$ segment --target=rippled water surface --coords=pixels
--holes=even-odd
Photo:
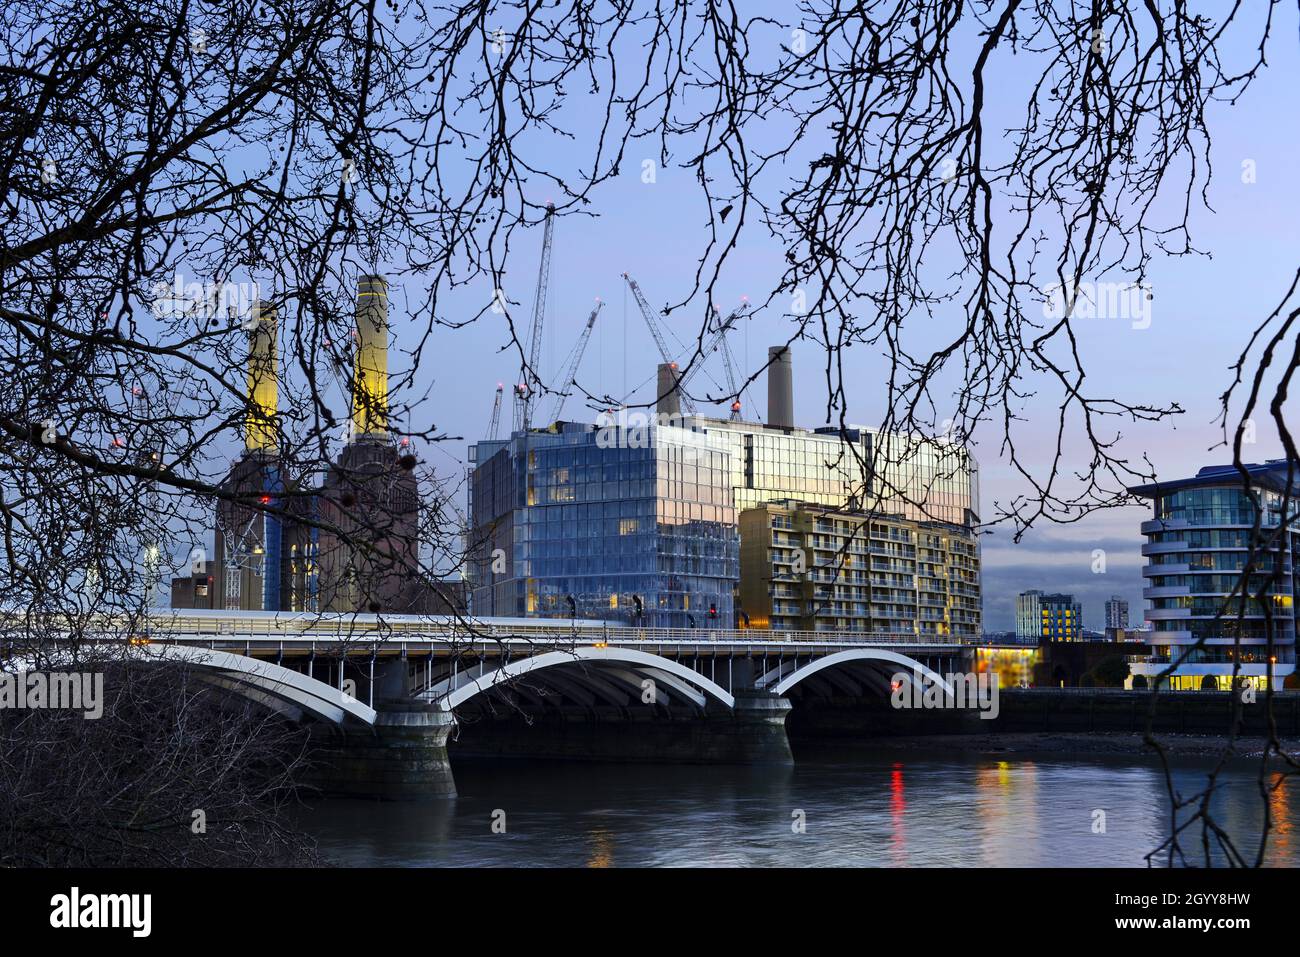
[[[1096,760],[882,751],[828,751],[800,755],[800,763],[788,768],[552,764],[509,762],[455,764],[457,799],[413,804],[333,800],[316,802],[300,819],[329,861],[344,865],[509,866],[1145,866],[1144,856],[1168,833],[1170,816],[1163,774],[1155,761],[1141,758]],[[1252,762],[1242,762],[1225,775],[1226,791],[1215,800],[1220,820],[1234,836],[1257,834],[1263,811]],[[1270,798],[1275,829],[1267,861],[1277,867],[1299,864],[1294,829],[1300,809],[1300,785],[1288,780]],[[1175,784],[1188,793],[1202,785],[1209,761],[1183,759],[1175,769]],[[494,812],[504,811],[505,834],[492,832]],[[800,811],[807,830],[794,833]],[[1188,846],[1199,850],[1199,834]]]

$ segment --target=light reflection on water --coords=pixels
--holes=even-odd
[[[454,800],[408,803],[326,800],[301,813],[301,824],[315,836],[326,860],[343,865],[468,866],[1145,866],[1144,856],[1168,834],[1169,814],[1163,774],[1155,760],[1136,758],[1094,760],[908,752],[828,751],[806,754],[791,768],[552,764],[508,762],[454,764],[460,795]],[[1216,798],[1217,817],[1252,860],[1263,811],[1253,762],[1241,762],[1224,773],[1225,791]],[[1268,796],[1274,828],[1267,863],[1285,867],[1300,863],[1294,838],[1298,790],[1285,782]],[[1186,795],[1202,786],[1209,760],[1183,759],[1175,768],[1175,785]],[[506,811],[506,834],[490,831],[494,810]],[[1105,834],[1094,833],[1095,809],[1105,811]],[[1184,844],[1200,854],[1199,827]],[[802,809],[807,831],[796,834],[792,825]]]

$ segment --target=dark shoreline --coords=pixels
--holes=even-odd
[[[1059,756],[1084,755],[1131,755],[1156,757],[1156,751],[1145,743],[1142,733],[1124,732],[980,732],[982,733],[882,736],[870,741],[871,748],[907,750],[952,751],[983,754],[1049,754]],[[1222,755],[1229,744],[1228,736],[1175,733],[1157,733],[1155,739],[1169,755],[1216,757]],[[1267,740],[1258,736],[1242,736],[1232,742],[1231,756],[1238,759],[1262,756]],[[1288,737],[1280,742],[1287,754],[1300,761],[1300,740]]]

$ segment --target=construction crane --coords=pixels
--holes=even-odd
[[[698,359],[679,380],[679,388],[685,397],[685,390],[688,384],[703,367],[706,359],[717,349],[722,348],[728,381],[728,387],[733,395],[737,393],[736,376],[733,363],[726,345],[726,335],[736,322],[748,309],[747,299],[723,321],[720,317],[720,313],[715,310],[715,315],[719,317],[719,324],[711,336],[700,348]],[[740,415],[738,395],[732,405],[731,419],[739,419]]]
[[[558,394],[549,421],[554,422],[558,421],[570,386],[575,384],[578,368],[590,338],[594,324],[603,304],[601,299],[597,298],[596,303],[578,340],[570,354],[566,364],[564,377],[558,386]]]
[[[498,438],[500,422],[500,417],[503,394],[503,383],[498,383],[496,389],[487,436],[489,441],[494,441]]]
[[[673,359],[655,313],[647,301],[640,287],[630,275],[625,272],[623,277],[630,288],[655,342],[664,363],[675,363]],[[682,390],[680,399],[682,405],[690,414],[696,411],[693,403]]]
[[[545,309],[550,276],[555,208],[553,203],[548,203],[544,226],[543,240],[530,334],[527,362],[515,391],[516,399],[514,421],[515,429],[527,430],[531,424],[532,403],[541,387],[538,369],[540,358]]]
[[[734,421],[739,421],[741,417],[742,404],[740,400],[740,389],[738,385],[739,377],[733,355],[728,340],[724,334],[720,343],[720,351],[722,352],[725,372],[728,383],[729,394],[733,397],[729,418]],[[733,323],[748,306],[748,297],[742,297],[742,306],[727,319],[727,328],[731,328]]]

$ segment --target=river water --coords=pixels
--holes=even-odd
[[[1029,867],[1146,866],[1144,858],[1169,832],[1170,814],[1163,773],[1156,760],[1136,757],[1087,760],[1008,754],[990,755],[838,749],[799,753],[799,763],[789,768],[611,765],[516,762],[454,762],[459,797],[413,804],[321,799],[300,814],[326,861],[344,865],[403,866],[1025,866]],[[1214,806],[1220,822],[1253,851],[1263,813],[1252,761],[1231,766]],[[1273,866],[1300,865],[1295,826],[1300,817],[1300,781],[1286,780],[1270,797],[1275,828],[1266,862]],[[1209,760],[1183,758],[1175,765],[1174,784],[1187,795],[1202,787]],[[1200,829],[1185,844],[1200,854]]]

